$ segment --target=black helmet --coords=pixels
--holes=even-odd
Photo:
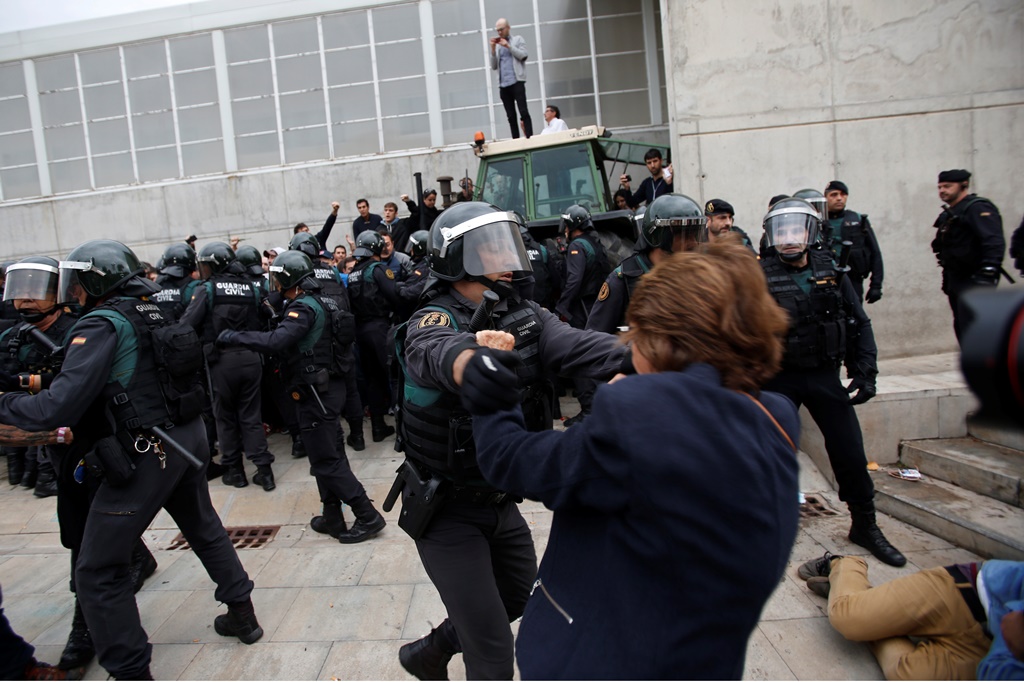
[[[197,269],[197,257],[195,252],[187,243],[175,243],[166,248],[160,260],[158,267],[161,273],[174,277],[182,277],[189,275]]]
[[[257,248],[251,245],[242,245],[235,252],[237,261],[244,267],[247,273],[253,276],[262,276],[264,273],[262,266],[262,256]]]
[[[825,220],[826,214],[827,201],[822,192],[815,189],[807,188],[798,191],[792,195],[795,198],[802,199],[813,207],[818,215],[819,219]]]
[[[485,275],[500,272],[532,271],[520,233],[520,223],[514,213],[503,211],[495,206],[484,202],[461,202],[450,207],[438,216],[430,230],[430,271],[441,280],[452,282],[468,278],[483,281]]]
[[[277,256],[269,269],[271,277],[276,283],[278,288],[283,291],[299,284],[308,277],[315,277],[311,258],[301,251],[295,250],[289,250]]]
[[[429,244],[429,232],[426,230],[417,230],[411,234],[408,240],[408,253],[410,257],[417,260],[421,259],[427,255]]]
[[[791,197],[779,201],[773,205],[765,216],[763,223],[767,245],[774,248],[782,260],[789,262],[799,260],[809,247],[817,240],[820,221],[816,210],[805,200]],[[798,250],[783,248],[794,244],[802,247]]]
[[[119,242],[111,240],[93,240],[81,244],[70,252],[67,259],[59,263],[59,282],[58,303],[78,303],[78,291],[83,291],[93,299],[101,298],[115,291],[133,277],[138,276],[145,277],[145,271],[136,255],[130,248]]]
[[[294,235],[289,244],[288,250],[293,251],[299,251],[307,255],[311,260],[319,257],[321,249],[318,241],[315,236],[307,232],[299,232]]]
[[[586,231],[594,228],[589,210],[578,204],[570,205],[561,215],[560,231],[570,233],[574,230]]]
[[[375,256],[381,256],[385,248],[385,243],[383,237],[374,230],[370,229],[360,233],[356,240],[352,256],[358,259],[363,259]]]
[[[691,235],[696,242],[707,241],[706,224],[706,217],[701,206],[690,197],[680,194],[671,193],[660,196],[650,203],[643,215],[641,227],[641,240],[646,249],[658,248],[671,253],[676,237],[682,235]]]
[[[227,271],[229,267],[236,259],[236,254],[227,243],[220,241],[207,243],[199,252],[198,257],[198,262],[202,265],[207,267],[211,273],[223,273]]]
[[[9,265],[6,271],[6,283],[3,295],[3,301],[12,301],[16,299],[30,299],[40,301],[49,301],[56,304],[59,279],[59,263],[55,259],[47,257],[28,257],[16,263]]]

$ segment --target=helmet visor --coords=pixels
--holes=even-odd
[[[765,220],[765,230],[769,245],[775,247],[780,251],[799,246],[801,251],[805,249],[817,239],[818,218],[798,209],[782,209],[777,212],[773,211]]]
[[[501,218],[498,222],[491,222],[469,230],[463,237],[463,264],[467,274],[477,276],[499,273],[525,271],[533,271],[519,229],[519,223]],[[493,214],[500,217],[505,214]]]
[[[699,242],[707,242],[706,219],[703,215],[699,217],[687,217],[657,218],[651,221],[651,239],[653,245],[673,253],[693,250]]]
[[[812,197],[804,198],[815,210],[818,214],[819,218],[824,219],[826,216],[827,200],[824,196],[818,197]]]
[[[91,262],[73,261],[60,261],[59,265],[58,296],[57,305],[81,303],[81,297],[85,290],[79,279],[79,273],[89,271],[94,269]]]
[[[7,272],[6,283],[3,296],[3,301],[12,301],[18,299],[27,299],[56,302],[58,283],[58,269],[49,265],[34,263],[18,263],[10,266]]]

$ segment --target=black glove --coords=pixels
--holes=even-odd
[[[487,415],[502,410],[511,409],[521,404],[522,399],[521,391],[517,387],[518,379],[514,368],[521,363],[518,353],[487,348],[480,348],[473,355],[464,369],[461,390],[461,398],[464,407],[473,414]]]
[[[1014,266],[1018,271],[1023,278],[1024,276],[1024,254],[1023,254],[1016,257],[1014,261]]]
[[[853,378],[847,388],[848,393],[857,392],[849,400],[849,404],[854,405],[864,404],[876,395],[876,384],[874,378]]]
[[[998,282],[1000,274],[998,268],[988,266],[980,269],[971,276],[971,280],[973,284],[983,286],[996,286]]]
[[[230,330],[222,330],[215,341],[216,348],[224,348],[231,345],[234,345],[234,339],[237,333],[237,332]]]
[[[0,391],[15,391],[20,390],[20,384],[18,376],[4,372],[0,372]]]
[[[882,296],[882,292],[880,287],[871,286],[868,290],[866,294],[866,303],[871,304],[878,302]]]

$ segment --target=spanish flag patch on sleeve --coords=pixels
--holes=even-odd
[[[82,337],[80,336],[72,339],[71,344],[74,345],[84,345],[87,341],[86,337]]]
[[[299,317],[299,313],[294,311],[292,311],[288,313],[288,317],[295,318]]]

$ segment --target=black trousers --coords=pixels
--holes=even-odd
[[[446,501],[416,545],[426,571],[439,593],[448,613],[448,618],[440,627],[453,646],[463,651],[467,680],[511,680],[513,676],[514,644],[509,624],[522,615],[537,573],[537,560],[531,533],[516,504],[508,499],[497,505],[478,505]]]
[[[353,473],[346,455],[339,419],[340,412],[346,400],[346,384],[344,378],[332,377],[327,391],[320,395],[320,404],[312,396],[310,387],[301,387],[295,391],[301,398],[295,403],[303,442],[305,446],[311,469],[316,481],[322,502],[326,506],[338,504],[339,500],[351,504],[352,500],[365,494],[365,489]]]
[[[837,369],[826,367],[812,370],[784,370],[766,384],[763,388],[786,395],[798,408],[804,404],[822,433],[829,460],[839,487],[839,498],[846,502],[858,503],[872,501],[874,494],[874,487],[868,472],[861,429],[853,406],[849,404],[849,395],[840,381]]]
[[[213,386],[213,408],[222,456],[221,464],[227,466],[241,466],[243,452],[256,465],[269,465],[275,460],[268,448],[266,434],[263,428],[260,391],[262,372],[262,363],[258,353],[244,349],[231,349],[220,352],[219,359],[210,366],[211,382]]]
[[[528,111],[525,85],[525,81],[518,81],[512,85],[499,88],[499,94],[509,122],[512,139],[520,138],[520,131],[516,114],[516,105],[519,110],[519,117],[522,118],[526,138],[532,137],[533,133],[532,120]]]
[[[386,348],[388,324],[384,318],[372,318],[358,321],[357,334],[357,342],[359,349],[359,356],[366,382],[367,400],[371,416],[382,417],[387,414],[391,393],[387,367],[387,357]]]
[[[135,456],[136,471],[132,479],[123,487],[113,487],[105,482],[99,485],[87,516],[81,550],[75,569],[79,600],[101,664],[114,678],[137,679],[149,667],[152,648],[140,620],[129,571],[134,544],[162,508],[167,510],[216,585],[215,599],[222,604],[243,601],[250,597],[253,586],[236,553],[212,504],[206,479],[206,465],[209,461],[203,426],[199,418],[173,429],[177,442],[205,463],[199,472],[171,452],[166,455],[165,468],[161,470],[158,458],[152,451]]]

